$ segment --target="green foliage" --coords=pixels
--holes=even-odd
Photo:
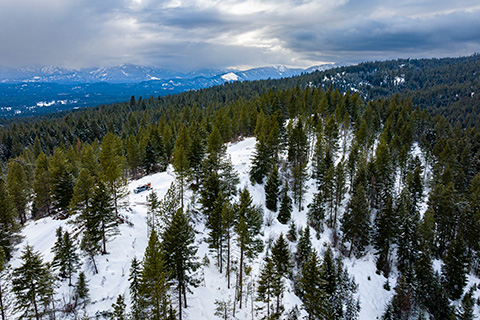
[[[83,308],[85,308],[86,304],[90,302],[90,297],[88,285],[88,281],[86,279],[84,272],[80,272],[77,282],[75,286],[75,299],[77,304],[81,303],[79,302],[81,301],[83,305]]]
[[[6,186],[15,208],[17,214],[19,218],[22,225],[26,223],[27,217],[26,215],[27,211],[27,204],[29,200],[29,195],[27,179],[24,168],[19,162],[15,160],[11,160],[8,164],[8,173],[6,179]]]
[[[277,204],[279,196],[280,189],[280,183],[278,169],[276,165],[275,164],[268,178],[265,187],[265,202],[267,209],[272,210],[270,211],[276,212],[277,210]]]
[[[191,292],[190,287],[197,287],[199,282],[194,275],[195,272],[200,266],[196,256],[197,248],[195,245],[195,234],[189,217],[186,215],[181,207],[175,214],[162,235],[163,258],[165,262],[165,269],[168,270],[167,279],[175,283],[178,296],[178,313],[181,320],[182,316],[182,302],[187,308],[186,292]]]
[[[142,272],[140,263],[135,255],[131,262],[131,265],[128,280],[130,282],[129,287],[131,302],[131,316],[132,320],[140,320],[145,318],[144,312],[142,304],[141,287],[141,274]]]
[[[308,259],[303,266],[300,279],[299,280],[299,285],[301,292],[301,299],[303,303],[303,307],[308,315],[307,319],[311,320],[316,319],[321,319],[326,313],[326,307],[325,303],[326,293],[323,288],[325,283],[321,277],[320,265],[318,256],[315,250],[313,250]]]
[[[341,228],[343,232],[344,238],[346,241],[350,242],[350,247],[348,255],[349,257],[353,251],[357,255],[361,255],[369,241],[370,219],[370,212],[363,184],[360,184],[353,192],[353,194],[347,209],[342,218],[342,224]]]
[[[291,217],[292,207],[292,200],[289,195],[288,193],[289,189],[288,187],[288,183],[286,183],[282,190],[281,195],[281,202],[279,211],[278,216],[277,218],[280,223],[285,224],[289,221]]]
[[[304,230],[299,232],[299,239],[297,245],[297,250],[295,254],[295,258],[298,268],[301,269],[306,261],[308,260],[312,252],[312,246],[310,234],[310,228],[307,226]]]
[[[126,312],[126,306],[124,301],[124,297],[122,295],[118,295],[117,298],[116,302],[113,304],[112,305],[113,311],[113,315],[112,319],[115,320],[127,320],[128,318]]]
[[[47,157],[42,151],[37,158],[36,163],[33,184],[33,190],[34,194],[33,203],[33,207],[32,211],[34,217],[41,217],[45,215],[50,214],[52,204],[51,201],[52,194],[51,187],[51,181],[49,171],[49,165]]]
[[[55,243],[51,250],[55,254],[52,263],[52,269],[58,269],[60,273],[60,277],[69,280],[69,285],[71,285],[71,279],[74,272],[78,269],[79,263],[79,257],[76,251],[76,247],[68,231],[63,232],[62,228],[60,226],[56,231],[56,236],[57,238]]]
[[[20,237],[19,235],[20,227],[16,220],[16,211],[9,193],[4,180],[0,176],[0,245],[5,255],[4,259],[8,260],[11,258],[14,246],[18,241]]]
[[[169,285],[167,281],[167,271],[165,267],[165,262],[163,256],[163,252],[155,230],[152,230],[150,235],[148,244],[144,254],[143,266],[141,274],[140,289],[140,294],[142,301],[143,310],[148,313],[151,319],[162,320],[168,317],[170,306],[170,300],[168,295]]]
[[[277,301],[275,312],[277,315],[281,315],[280,304],[280,297],[284,290],[284,285],[282,281],[282,276],[280,272],[275,268],[275,264],[271,258],[267,256],[266,262],[260,272],[257,290],[257,300],[264,302],[267,306],[267,319],[271,318],[270,317],[271,303],[274,297]],[[273,313],[273,307],[272,310]]]
[[[271,253],[271,259],[275,267],[277,273],[281,276],[286,277],[290,275],[293,267],[292,259],[290,251],[288,247],[288,243],[282,233],[275,242],[272,248]]]
[[[15,307],[15,311],[20,313],[21,318],[34,318],[39,319],[52,312],[52,306],[54,291],[54,279],[49,270],[48,266],[43,263],[40,253],[34,251],[32,247],[27,245],[22,252],[21,259],[22,263],[18,268],[14,269],[12,277],[12,290],[16,297]]]

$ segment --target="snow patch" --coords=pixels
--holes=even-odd
[[[225,74],[221,76],[222,79],[226,81],[237,81],[239,80],[239,76],[232,72]]]

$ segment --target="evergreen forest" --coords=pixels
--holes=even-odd
[[[32,118],[2,120],[0,130],[0,319],[204,319],[188,312],[192,299],[207,283],[202,273],[210,267],[223,277],[225,286],[234,296],[210,302],[215,306],[207,319],[281,319],[360,319],[365,296],[351,271],[352,265],[369,260],[374,266],[376,279],[385,279],[380,291],[390,298],[375,316],[381,319],[475,319],[480,317],[480,100],[480,56],[476,54],[468,57],[418,60],[408,59],[366,63],[277,80],[234,82],[220,86],[163,97],[131,97],[130,101]],[[129,286],[111,302],[111,308],[91,313],[92,275],[102,274],[102,256],[115,261],[110,247],[112,238],[122,237],[121,226],[130,224],[129,183],[163,172],[173,172],[175,179],[163,197],[154,191],[144,192],[148,231],[145,248],[130,260],[124,274]],[[47,219],[69,222],[57,228],[49,259],[35,249],[35,243],[26,243],[24,229]],[[254,137],[255,141],[247,174],[236,171],[227,147]],[[208,245],[208,253],[199,255],[199,245]],[[286,232],[267,233],[273,225]],[[381,293],[369,292],[372,299]]]

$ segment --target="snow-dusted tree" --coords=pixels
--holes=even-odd
[[[281,202],[279,211],[278,216],[277,218],[280,223],[285,224],[289,221],[291,217],[292,207],[292,200],[289,195],[288,193],[289,189],[288,187],[288,183],[286,183],[281,193]]]
[[[127,182],[124,176],[125,157],[122,155],[121,148],[121,142],[118,137],[109,132],[105,136],[102,141],[102,147],[99,156],[99,161],[101,172],[101,179],[104,183],[107,190],[113,202],[113,207],[116,218],[118,215],[118,210],[122,205],[122,201],[128,193],[126,188]]]
[[[75,286],[75,296],[76,306],[77,306],[81,303],[83,304],[83,308],[85,308],[87,304],[90,300],[89,290],[88,286],[88,282],[84,273],[85,272],[80,272],[80,273]]]
[[[288,247],[288,244],[283,235],[283,233],[281,233],[275,242],[272,248],[271,253],[271,258],[273,262],[278,273],[283,277],[288,277],[292,271],[293,265],[290,251]]]
[[[302,268],[304,263],[308,260],[311,254],[312,250],[312,245],[310,235],[310,228],[307,226],[304,230],[300,230],[299,234],[299,239],[297,245],[297,250],[295,254],[295,258],[297,265],[297,266],[300,270]]]
[[[15,310],[22,318],[33,319],[41,319],[42,317],[51,313],[54,293],[54,279],[49,270],[48,265],[44,264],[39,252],[35,252],[32,246],[27,245],[24,249],[21,257],[22,263],[18,268],[14,269],[12,277],[12,290],[16,297]]]
[[[173,152],[173,157],[171,161],[176,174],[176,177],[179,185],[180,191],[181,206],[184,207],[184,191],[186,187],[188,176],[189,178],[191,170],[190,165],[190,152],[191,140],[187,128],[183,125],[181,125],[178,133]]]
[[[321,277],[320,265],[318,256],[315,250],[313,250],[310,256],[303,266],[299,280],[299,284],[303,306],[308,315],[307,320],[323,319],[325,312],[325,308],[326,294],[323,288],[325,283]]]
[[[24,168],[20,162],[16,160],[11,160],[8,164],[8,173],[6,179],[6,186],[9,194],[12,199],[15,208],[21,224],[25,224],[27,217],[27,205],[29,201],[29,195],[27,179]]]
[[[141,291],[141,272],[142,272],[140,263],[135,256],[132,260],[128,279],[130,283],[129,288],[130,292],[131,304],[131,313],[130,313],[132,320],[141,320],[146,317],[142,306]]]
[[[112,303],[113,315],[112,320],[127,320],[128,318],[127,314],[126,313],[126,306],[123,295],[119,294],[115,303],[113,305]]]
[[[267,209],[272,210],[270,211],[276,212],[280,189],[280,183],[278,169],[275,164],[268,178],[265,187],[265,201]]]
[[[10,276],[10,272],[9,267],[6,263],[6,259],[5,254],[2,248],[0,246],[0,312],[1,320],[5,320],[9,319],[11,311],[11,295]]]
[[[224,202],[222,208],[222,224],[224,241],[226,242],[226,250],[227,248],[226,257],[226,266],[227,284],[227,288],[230,289],[231,277],[231,269],[232,271],[231,262],[231,241],[234,234],[235,220],[235,212],[232,207],[232,205],[228,202]]]
[[[281,275],[276,268],[274,263],[270,257],[267,257],[264,265],[261,270],[258,283],[257,294],[257,300],[265,303],[267,307],[267,319],[270,319],[271,302],[276,297],[276,307],[275,312],[276,316],[275,319],[279,317],[281,313],[281,307],[280,298],[284,290],[284,286]]]
[[[162,320],[168,318],[171,305],[168,293],[169,287],[166,277],[167,277],[167,273],[163,256],[162,248],[155,230],[152,230],[149,238],[149,242],[145,251],[141,276],[140,291],[141,298],[144,304],[144,309],[149,315],[151,320]]]
[[[162,244],[165,267],[168,271],[167,278],[175,284],[177,292],[178,302],[178,311],[179,319],[182,320],[182,304],[187,309],[187,304],[186,293],[191,291],[190,287],[197,287],[199,282],[194,275],[195,271],[201,266],[196,257],[197,248],[194,243],[195,241],[195,234],[189,217],[181,207],[173,217],[163,234],[163,240]]]
[[[9,260],[11,257],[14,246],[18,241],[20,237],[19,235],[20,227],[16,220],[16,211],[11,198],[5,184],[4,180],[0,176],[0,245],[5,255],[4,259]]]
[[[57,239],[54,245],[51,250],[55,254],[52,263],[52,267],[59,270],[61,278],[69,280],[69,285],[71,285],[71,278],[74,273],[78,268],[79,264],[79,259],[78,255],[76,251],[77,249],[68,231],[63,232],[62,228],[59,227],[56,232]]]
[[[49,166],[47,157],[42,151],[37,158],[34,176],[33,187],[34,196],[33,201],[33,205],[32,212],[35,217],[41,217],[45,215],[50,213],[52,205],[51,178],[48,169]]]
[[[263,247],[262,241],[259,237],[261,233],[262,221],[262,215],[259,209],[252,204],[252,199],[246,186],[242,191],[241,189],[239,201],[234,206],[237,218],[236,229],[238,245],[240,250],[239,269],[239,276],[238,283],[239,289],[238,294],[239,308],[242,308],[243,286],[243,275],[244,271],[245,257],[252,258],[262,251]]]
[[[348,255],[349,257],[355,249],[356,254],[362,254],[365,247],[369,243],[370,221],[370,212],[364,187],[361,183],[353,192],[352,197],[349,202],[348,207],[342,218],[342,224],[341,228],[343,232],[345,241],[350,242],[350,247]]]

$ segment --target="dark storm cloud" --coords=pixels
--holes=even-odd
[[[231,0],[217,1],[177,0],[165,1],[143,0],[120,1],[114,0],[0,0],[0,65],[14,66],[39,65],[57,65],[71,67],[82,67],[119,64],[124,62],[154,65],[184,70],[213,67],[252,66],[275,64],[306,66],[327,61],[354,62],[387,58],[462,55],[480,51],[480,1],[411,1],[349,0],[337,1],[317,0],[245,1]]]

